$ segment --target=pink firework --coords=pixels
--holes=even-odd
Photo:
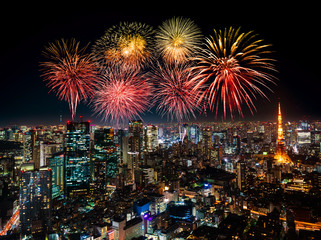
[[[202,91],[203,85],[197,85],[197,82],[193,79],[196,77],[194,73],[188,70],[188,66],[183,64],[165,65],[158,64],[152,73],[154,74],[153,78],[157,83],[156,93],[155,96],[155,100],[159,102],[157,109],[161,114],[162,116],[167,115],[173,120],[175,119],[180,122],[184,119],[188,119],[191,114],[195,118],[195,111],[199,110],[198,102],[200,98]]]
[[[226,117],[226,111],[229,110],[232,118],[235,110],[242,116],[242,105],[246,105],[253,115],[253,110],[256,110],[253,100],[259,96],[267,98],[261,87],[271,90],[267,85],[266,82],[272,82],[275,78],[271,73],[275,72],[275,68],[273,62],[274,60],[266,57],[270,52],[268,49],[269,45],[262,44],[263,40],[257,39],[257,35],[252,32],[241,32],[240,29],[229,28],[224,30],[214,31],[214,35],[206,39],[206,47],[196,59],[197,66],[190,69],[198,74],[196,78],[198,82],[197,86],[204,85],[207,89],[200,99],[209,105],[211,110],[216,109],[216,114],[220,105],[224,112],[224,117]]]
[[[107,70],[104,77],[105,79],[99,88],[96,92],[93,102],[94,110],[97,114],[102,115],[105,121],[109,121],[117,125],[120,123],[124,123],[130,119],[141,118],[140,115],[150,107],[150,102],[152,94],[152,86],[148,78],[144,74],[137,71],[130,71],[115,67]]]
[[[86,101],[93,95],[95,87],[96,87],[99,81],[95,65],[90,55],[84,53],[86,47],[79,49],[79,43],[74,39],[68,41],[63,40],[50,43],[42,54],[50,60],[48,61],[40,63],[43,72],[42,76],[47,83],[47,85],[51,90],[49,91],[54,91],[60,100],[68,101],[72,116],[74,120],[78,103],[82,100]]]

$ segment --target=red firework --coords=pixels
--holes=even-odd
[[[199,100],[201,95],[203,86],[201,85],[197,85],[196,81],[194,80],[195,76],[194,72],[188,71],[188,66],[183,64],[165,65],[158,64],[157,68],[154,69],[153,74],[154,74],[153,78],[157,83],[157,87],[155,96],[155,100],[159,102],[157,109],[161,114],[162,116],[167,115],[173,120],[175,119],[180,122],[185,118],[188,119],[191,114],[195,119],[195,111],[199,110],[198,100]]]
[[[117,125],[138,117],[141,118],[140,114],[149,108],[152,94],[152,86],[147,77],[138,71],[129,71],[119,68],[114,67],[113,69],[108,69],[104,76],[105,80],[96,92],[93,102],[94,110],[97,114],[102,115],[105,121],[109,121]]]
[[[233,119],[233,113],[236,109],[242,117],[242,105],[245,104],[253,115],[253,110],[256,110],[253,100],[258,95],[267,98],[261,88],[262,87],[268,88],[265,82],[273,82],[274,78],[271,74],[275,69],[271,59],[264,56],[270,52],[267,48],[271,45],[262,45],[262,40],[256,38],[256,35],[251,32],[244,33],[240,32],[240,28],[236,29],[230,28],[223,31],[218,31],[214,30],[214,36],[206,39],[206,49],[203,50],[199,57],[195,58],[198,65],[190,69],[198,73],[196,79],[198,82],[197,87],[204,84],[207,88],[200,100],[205,100],[212,110],[216,107],[216,114],[221,103],[224,111],[224,117],[226,117],[226,111],[228,108]]]
[[[79,43],[74,39],[68,41],[63,40],[50,43],[42,54],[50,60],[45,62],[40,63],[43,72],[42,76],[47,83],[47,85],[51,90],[49,91],[54,91],[60,100],[68,101],[72,116],[74,120],[78,103],[82,100],[86,101],[90,97],[93,95],[95,87],[99,81],[95,65],[90,55],[84,53],[86,47],[79,49]]]

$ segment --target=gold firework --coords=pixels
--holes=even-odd
[[[154,32],[153,28],[145,24],[140,23],[136,22],[130,23],[121,23],[110,28],[106,32],[100,39],[98,39],[93,47],[93,55],[100,68],[103,70],[108,66],[114,66],[116,65],[133,69],[139,69],[143,67],[151,61],[153,50],[154,52],[153,40],[152,35],[153,37]]]
[[[125,62],[130,63],[134,65],[139,65],[141,61],[143,61],[146,59],[148,59],[151,53],[148,51],[146,51],[146,46],[147,42],[146,41],[142,36],[138,35],[130,36],[131,35],[127,36],[123,36],[119,38],[118,45],[119,53],[124,61]]]
[[[169,63],[182,62],[187,61],[197,50],[202,38],[201,30],[198,27],[191,19],[179,17],[174,17],[170,19],[165,21],[158,29],[156,36],[156,45],[157,49],[164,60]]]

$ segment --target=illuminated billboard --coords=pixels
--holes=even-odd
[[[311,144],[311,133],[308,131],[300,131],[297,133],[298,139],[298,144]]]

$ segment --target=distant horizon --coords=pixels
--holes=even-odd
[[[270,122],[277,123],[277,118],[271,119],[253,119],[239,118],[237,119],[225,119],[217,120],[209,119],[192,119],[180,122],[174,121],[153,121],[141,119],[131,119],[134,120],[142,120],[144,125],[156,125],[177,124],[188,124],[197,123],[195,124],[204,123],[230,123],[253,122]],[[28,127],[45,126],[51,126],[66,125],[68,121],[81,122],[79,117],[73,120],[69,119],[70,120],[64,120],[61,122],[57,121],[56,123],[47,121],[42,122],[26,123],[13,123],[5,125],[0,125],[0,128],[8,128],[16,126],[24,126]],[[87,118],[83,117],[83,122],[90,121],[90,126],[106,126],[115,128],[115,125],[106,122],[102,122],[96,121],[91,118]],[[301,121],[316,122],[321,122],[321,118],[312,118],[308,119],[303,116],[302,118],[292,119],[283,119],[283,123],[288,122],[297,122]],[[119,127],[120,128],[126,127],[127,125],[120,124]]]

